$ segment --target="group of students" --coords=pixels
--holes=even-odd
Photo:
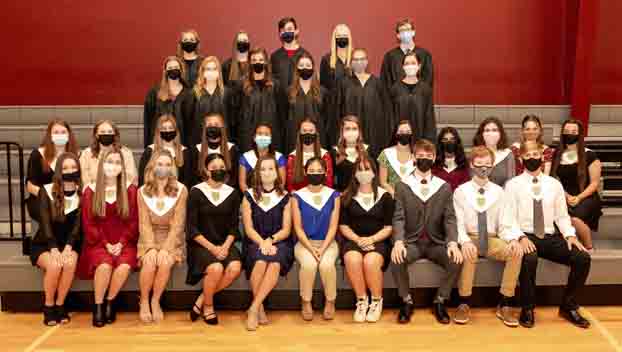
[[[453,286],[458,284],[460,303],[452,320],[462,325],[470,321],[469,304],[478,256],[505,262],[497,316],[508,326],[534,326],[536,258],[540,257],[571,266],[560,314],[577,326],[588,327],[590,323],[579,314],[576,293],[584,284],[590,269],[591,236],[602,213],[598,192],[601,168],[597,155],[585,147],[583,124],[573,119],[563,123],[558,148],[543,145],[543,127],[538,116],[528,115],[523,118],[520,141],[510,145],[501,120],[491,116],[480,123],[468,158],[457,130],[448,126],[436,134],[436,127],[398,111],[395,123],[391,110],[363,108],[359,111],[336,110],[336,127],[326,123],[330,108],[315,116],[315,110],[304,108],[294,120],[264,119],[270,109],[260,97],[249,96],[218,111],[198,107],[209,104],[215,76],[220,92],[237,89],[223,83],[217,59],[205,58],[200,64],[187,53],[198,50],[198,40],[185,33],[180,42],[180,57],[166,61],[179,67],[163,73],[161,87],[154,90],[157,108],[145,126],[146,146],[137,168],[132,151],[122,144],[120,131],[112,120],[96,122],[89,147],[81,151],[70,125],[61,119],[50,120],[41,144],[29,157],[27,181],[29,215],[40,226],[32,241],[31,262],[44,271],[44,324],[51,325],[70,321],[63,304],[75,276],[94,281],[93,325],[99,327],[116,321],[115,299],[132,271],[139,270],[141,322],[160,322],[164,315],[159,303],[175,264],[187,261],[187,284],[203,286],[190,313],[190,320],[218,324],[213,297],[245,272],[253,294],[246,324],[249,331],[269,322],[262,303],[285,274],[298,262],[302,319],[312,321],[314,314],[311,302],[315,278],[319,270],[326,300],[322,316],[328,320],[334,318],[337,293],[337,261],[342,263],[356,297],[355,322],[377,322],[383,307],[383,274],[390,266],[402,301],[398,322],[408,323],[413,312],[410,264],[426,257],[447,271],[434,300],[433,313],[440,324],[451,322],[445,306]],[[412,65],[416,66],[414,92],[423,89],[416,72],[432,73],[430,56],[416,46],[414,57],[400,47],[386,55],[383,73],[408,87]],[[270,73],[264,53],[255,58],[250,50],[251,79],[242,82],[242,92],[262,92],[279,84],[256,76]],[[197,81],[191,94],[208,99],[193,105],[191,125],[178,112],[188,108],[178,94],[161,106],[160,95],[186,89],[185,76]],[[284,19],[278,24],[285,47],[272,54],[272,64],[287,62],[298,32],[294,19]],[[279,74],[287,73],[304,88],[310,67],[292,66]],[[230,83],[245,66],[234,58],[224,66]],[[521,288],[521,313],[517,320],[510,308],[518,281]],[[413,38],[412,24],[407,21],[397,25],[398,39]],[[333,53],[352,43],[336,29]],[[238,33],[234,47],[241,54],[248,50],[248,37]],[[351,52],[353,74],[332,82],[359,78],[355,51]],[[387,125],[392,127],[386,143],[372,136]],[[397,71],[398,55],[416,60]],[[265,109],[242,112],[252,102]],[[366,93],[352,100],[366,105]],[[329,67],[341,58],[329,55]],[[419,62],[425,62],[427,70],[418,70]],[[240,108],[233,119],[232,107]],[[234,144],[228,137],[237,134]]]

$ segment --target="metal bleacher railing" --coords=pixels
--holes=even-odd
[[[24,153],[23,148],[18,142],[4,141],[0,141],[0,146],[3,146],[6,153],[6,168],[8,196],[8,212],[9,217],[8,221],[9,229],[8,237],[2,236],[1,235],[0,240],[7,241],[22,241],[24,254],[28,246],[27,242],[25,200],[25,186],[24,163]],[[19,186],[19,200],[18,198],[20,216],[19,217],[19,221],[21,229],[21,236],[16,235],[15,227],[16,223],[14,204],[13,204],[15,200],[13,186],[13,178],[14,177],[12,170],[11,151],[12,147],[16,148],[18,152]]]

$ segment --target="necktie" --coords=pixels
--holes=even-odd
[[[488,240],[487,217],[487,211],[478,212],[478,226],[479,248],[479,256],[484,257],[487,255],[488,247]],[[480,188],[478,191],[481,196],[484,196],[485,188]]]
[[[534,231],[534,235],[539,238],[543,239],[545,235],[545,230],[544,221],[543,208],[542,199],[539,200],[533,199],[533,209]],[[533,178],[534,186],[538,183],[538,178]]]

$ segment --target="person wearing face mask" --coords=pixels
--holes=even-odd
[[[241,254],[234,244],[239,238],[239,212],[241,200],[241,195],[238,189],[229,186],[225,183],[228,176],[224,156],[217,153],[210,154],[204,159],[202,175],[204,181],[192,187],[188,197],[186,225],[187,259],[188,268],[186,283],[193,286],[203,280],[202,287],[202,292],[195,301],[190,316],[191,321],[196,321],[200,316],[207,325],[218,325],[218,318],[214,308],[213,298],[216,293],[226,288],[237,279],[241,271]]]
[[[361,132],[360,120],[356,116],[350,115],[344,117],[341,121],[339,130],[340,130],[338,142],[331,151],[331,157],[334,162],[334,167],[335,181],[334,188],[338,191],[343,193],[350,184],[353,168],[357,159],[367,155],[368,151],[368,145],[364,143]]]
[[[457,130],[452,127],[444,127],[439,133],[436,146],[436,158],[432,172],[432,174],[442,179],[451,185],[453,191],[461,185],[470,180],[470,174],[461,139]]]
[[[140,291],[139,312],[139,319],[145,323],[157,323],[163,320],[164,316],[160,303],[161,297],[168,283],[171,271],[174,265],[183,261],[185,256],[184,230],[186,217],[186,209],[188,193],[185,186],[176,179],[175,172],[175,159],[172,153],[165,149],[155,151],[146,168],[145,183],[138,191],[139,236],[137,246],[137,255],[141,265],[139,280]]]
[[[505,186],[506,198],[503,220],[504,231],[510,231],[519,235],[519,243],[523,249],[524,257],[519,280],[521,291],[521,309],[519,324],[530,329],[535,325],[536,275],[538,265],[537,256],[570,267],[568,278],[559,310],[559,315],[576,326],[587,329],[591,323],[581,315],[576,297],[584,286],[591,268],[591,258],[587,250],[578,240],[568,212],[564,188],[558,180],[542,172],[543,155],[541,146],[535,142],[524,142],[520,148],[525,170],[522,174],[508,181]],[[537,255],[528,257],[529,252]]]
[[[276,150],[272,142],[272,127],[265,123],[260,123],[255,130],[255,134],[253,148],[240,156],[238,176],[240,191],[245,192],[248,190],[249,186],[254,184],[253,178],[257,160],[264,156],[273,155],[277,161],[278,167],[277,167],[279,175],[283,181],[285,180],[287,160],[285,156]]]
[[[200,38],[197,31],[193,29],[181,32],[178,42],[176,56],[181,60],[183,60],[184,69],[183,71],[184,75],[182,76],[184,80],[188,85],[190,87],[194,86],[197,78],[197,73],[204,57],[199,54],[200,48]]]
[[[515,161],[516,175],[520,175],[524,171],[524,167],[522,164],[520,154],[520,143],[527,141],[535,141],[543,146],[544,165],[543,172],[548,175],[550,173],[553,156],[555,149],[544,144],[543,139],[543,126],[539,117],[533,114],[529,114],[523,117],[521,124],[521,128],[520,141],[512,144],[510,148],[514,156]]]
[[[340,193],[324,185],[327,166],[323,160],[315,156],[305,163],[305,172],[309,185],[295,192],[292,198],[292,207],[293,225],[298,241],[294,249],[295,257],[299,264],[300,293],[302,302],[302,320],[309,321],[313,319],[312,297],[314,284],[317,272],[319,270],[324,291],[325,301],[323,316],[325,320],[334,320],[335,308],[335,302],[337,295],[337,276],[335,264],[340,251],[335,240],[339,219]]]
[[[458,234],[458,241],[461,246],[464,259],[463,267],[458,286],[459,287],[460,303],[454,317],[454,322],[461,324],[467,324],[470,320],[470,300],[478,257],[484,257],[492,260],[505,262],[500,289],[501,298],[497,308],[496,316],[508,327],[518,327],[518,321],[513,315],[511,305],[515,293],[522,262],[523,254],[522,248],[518,242],[519,237],[516,232],[505,231],[502,226],[503,213],[505,204],[505,196],[503,188],[489,181],[488,176],[492,168],[495,153],[482,145],[471,149],[470,165],[473,175],[472,179],[455,190],[453,201],[456,215]],[[534,252],[526,255],[535,257],[526,260],[538,260]]]
[[[490,181],[504,187],[507,181],[516,175],[515,161],[511,149],[508,148],[508,138],[505,132],[502,122],[496,117],[488,117],[481,122],[473,139],[473,146],[485,146],[490,149],[495,153],[495,159],[493,163],[493,168],[489,177]]]
[[[57,118],[49,121],[46,130],[45,134],[39,147],[34,149],[30,155],[27,163],[26,176],[26,188],[27,194],[26,205],[30,218],[38,222],[40,218],[38,197],[42,186],[52,183],[54,172],[58,158],[61,154],[67,152],[77,155],[79,154],[79,147],[77,143],[76,138],[69,124],[64,120]]]
[[[264,325],[269,323],[263,305],[265,299],[276,285],[280,276],[286,276],[293,264],[295,238],[291,235],[291,214],[290,197],[284,187],[283,180],[278,171],[278,163],[273,154],[266,154],[257,160],[257,173],[252,188],[245,190],[241,208],[243,223],[246,235],[243,242],[244,262],[244,268],[253,293],[253,300],[248,310],[247,329],[251,331],[256,330],[259,324]]]
[[[291,193],[308,185],[308,181],[304,173],[304,166],[311,158],[316,157],[321,158],[325,163],[327,167],[326,172],[325,185],[332,188],[334,179],[333,174],[333,162],[330,153],[320,146],[319,136],[315,118],[308,117],[301,120],[297,129],[298,133],[295,150],[289,154],[287,162],[286,175],[286,180],[287,190]]]
[[[237,32],[234,38],[231,57],[224,61],[222,65],[222,75],[225,86],[239,84],[245,80],[248,75],[250,68],[249,52],[251,48],[251,44],[249,38],[249,34],[242,30]]]
[[[98,165],[96,183],[85,186],[82,199],[82,225],[84,233],[84,240],[78,266],[78,276],[83,280],[93,280],[94,294],[94,302],[92,324],[96,327],[102,327],[107,324],[113,324],[116,320],[116,307],[115,300],[130,274],[137,266],[138,215],[137,196],[137,187],[128,181],[122,151],[116,146],[103,152]]]
[[[138,173],[139,180],[137,185],[142,186],[145,182],[145,172],[147,165],[154,154],[160,151],[165,150],[172,155],[174,159],[175,173],[178,181],[186,185],[190,182],[192,171],[192,150],[181,144],[181,139],[177,127],[175,118],[171,115],[164,115],[159,118],[155,132],[154,143],[148,146],[144,151],[139,162]]]
[[[392,221],[394,210],[394,200],[388,192],[379,186],[376,169],[372,159],[362,155],[354,165],[352,171],[353,175],[351,182],[343,196],[339,224],[341,257],[344,264],[348,278],[356,296],[356,308],[353,318],[355,322],[376,322],[380,320],[383,306],[383,273],[388,267],[390,260]],[[367,295],[368,288],[371,293],[371,300]]]
[[[395,29],[397,41],[400,45],[387,52],[384,57],[381,68],[380,78],[385,84],[386,89],[389,90],[393,85],[404,77],[404,72],[402,68],[402,63],[405,55],[414,53],[421,58],[421,72],[420,79],[424,81],[431,87],[433,86],[434,76],[432,57],[429,51],[421,47],[415,45],[415,31],[413,22],[409,19],[405,19],[396,23]]]
[[[318,122],[318,129],[320,133],[320,142],[322,146],[326,146],[328,140],[334,140],[334,137],[329,137],[337,127],[337,121],[328,121],[326,112],[327,104],[327,95],[326,89],[320,86],[315,70],[315,64],[312,57],[306,53],[302,53],[296,62],[296,70],[293,75],[294,79],[288,90],[288,101],[287,130],[285,147],[284,151],[291,151],[295,148],[297,135],[295,132],[300,120],[306,117],[314,117]]]
[[[602,215],[602,205],[598,190],[600,185],[602,166],[595,152],[585,147],[585,131],[581,122],[570,118],[562,124],[560,140],[560,146],[555,152],[552,164],[551,175],[559,180],[564,187],[566,200],[572,223],[580,240],[588,250],[592,250],[592,231],[598,231],[599,220]]]
[[[289,87],[293,80],[293,75],[296,68],[295,64],[303,53],[310,55],[308,51],[301,46],[299,42],[299,30],[296,20],[292,17],[284,17],[278,21],[278,28],[279,38],[281,42],[281,47],[275,51],[270,56],[271,70],[274,80],[279,82],[280,86],[285,87]]]
[[[408,120],[402,120],[397,125],[392,135],[392,139],[391,146],[383,150],[378,157],[379,171],[379,184],[393,196],[395,193],[394,188],[397,183],[411,175],[415,168],[414,157],[414,145],[413,130]]]
[[[393,239],[394,245],[391,255],[394,279],[397,284],[399,294],[403,302],[398,315],[398,323],[409,324],[414,308],[414,303],[410,293],[411,284],[409,266],[419,259],[426,258],[445,269],[445,276],[441,280],[441,284],[433,300],[433,313],[437,321],[442,324],[450,324],[450,318],[445,306],[460,273],[463,257],[458,245],[458,235],[455,212],[453,204],[453,192],[450,185],[441,179],[430,174],[435,158],[435,147],[432,142],[423,139],[416,142],[414,149],[416,168],[412,174],[395,185],[395,211],[393,217]]]
[[[352,74],[345,77],[340,81],[339,91],[337,93],[338,98],[336,103],[339,110],[339,117],[350,115],[358,116],[361,122],[363,138],[370,146],[370,154],[379,155],[383,148],[389,145],[391,138],[391,124],[394,119],[392,115],[392,105],[384,84],[374,75],[368,72],[368,55],[366,49],[359,48],[352,50],[351,68]]]
[[[43,185],[39,188],[38,202],[40,217],[40,226],[31,241],[30,259],[33,266],[37,266],[44,272],[43,279],[44,300],[43,309],[43,323],[49,326],[68,323],[70,318],[64,307],[64,302],[73,282],[82,237],[80,200],[81,190],[79,161],[75,154],[68,152],[62,152],[57,159],[51,183]]]
[[[127,181],[136,185],[138,184],[138,174],[132,150],[120,143],[120,132],[117,126],[111,120],[100,120],[93,127],[90,146],[80,153],[80,162],[82,182],[83,185],[94,184],[97,180],[98,166],[100,159],[100,155],[111,149],[119,149],[123,156],[125,170],[127,177]]]
[[[191,120],[194,107],[191,86],[184,78],[185,72],[185,66],[181,59],[175,56],[165,57],[162,67],[160,82],[156,84],[148,91],[144,101],[143,122],[144,127],[143,140],[145,148],[153,141],[155,127],[158,119],[161,115],[168,114],[175,116],[179,128],[182,133],[182,142],[187,144],[186,137],[187,133],[186,128],[184,124]]]
[[[436,118],[434,114],[434,106],[432,90],[428,83],[420,79],[421,59],[415,52],[405,55],[402,63],[405,76],[393,85],[389,91],[390,98],[393,105],[393,115],[395,118],[408,119],[415,128],[415,140],[422,138],[430,140],[434,140],[437,136],[436,125]]]

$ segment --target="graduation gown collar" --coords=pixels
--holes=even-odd
[[[65,196],[64,199],[65,204],[64,207],[64,215],[68,214],[72,212],[78,208],[80,204],[80,198],[77,191],[70,197]],[[55,201],[52,190],[53,190],[53,183],[44,185],[44,188],[50,200],[51,204],[54,204]]]
[[[269,211],[280,203],[286,196],[288,192],[284,192],[281,196],[275,191],[267,193],[268,192],[263,192],[260,201],[255,198],[253,189],[251,187],[248,191],[254,203],[265,212]]]
[[[374,193],[363,193],[359,192],[353,198],[367,213],[378,203],[379,203],[384,194],[388,192],[379,186],[377,192],[377,196],[374,200]]]
[[[173,197],[167,196],[163,198],[159,198],[154,196],[152,197],[147,196],[144,191],[144,185],[139,190],[139,191],[145,203],[150,210],[158,216],[162,216],[169,212],[176,205],[181,193],[183,186],[180,182],[177,182],[178,191]]]
[[[441,178],[431,175],[427,178],[428,182],[425,186],[421,184],[421,180],[413,173],[407,177],[404,181],[409,187],[412,191],[421,201],[425,202],[431,198],[435,194],[436,194],[445,183]]]
[[[214,206],[218,206],[222,203],[233,193],[235,189],[228,185],[223,183],[220,188],[213,188],[209,186],[207,182],[202,182],[192,187],[199,189]]]
[[[316,193],[312,192],[306,187],[302,188],[294,193],[299,196],[301,200],[309,206],[317,210],[317,211],[321,211],[331,197],[335,191],[331,187],[323,186],[320,192]]]

